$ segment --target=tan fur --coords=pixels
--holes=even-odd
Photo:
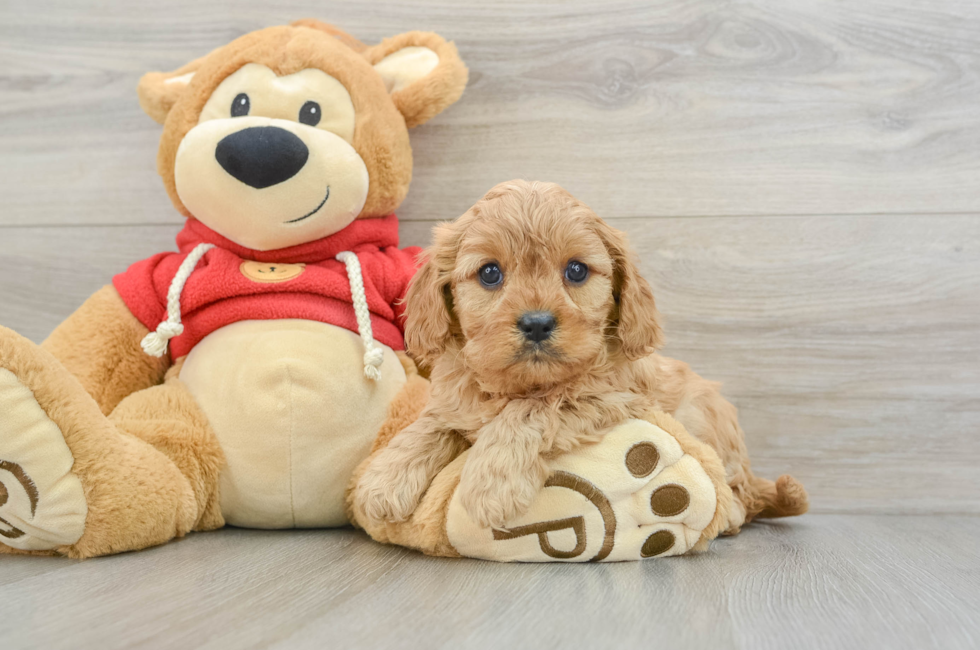
[[[354,516],[352,492],[366,466],[377,452],[387,447],[392,438],[417,419],[422,409],[429,399],[429,382],[419,376],[414,363],[404,352],[399,352],[398,357],[405,370],[407,381],[388,406],[386,419],[372,445],[370,454],[354,471],[349,482],[346,497],[346,512],[349,520],[358,526],[358,519]]]
[[[407,129],[433,117],[459,98],[466,84],[467,72],[453,44],[432,33],[410,32],[388,40],[372,48],[363,49],[363,44],[334,27],[308,19],[289,26],[272,27],[247,34],[172,73],[149,73],[140,80],[139,92],[143,109],[155,119],[166,114],[158,155],[158,170],[174,206],[185,216],[191,216],[177,194],[174,173],[174,164],[178,147],[186,134],[197,124],[203,107],[212,93],[223,80],[247,63],[258,63],[268,67],[282,77],[308,68],[319,69],[339,80],[350,93],[356,116],[353,146],[365,163],[371,180],[366,202],[358,218],[382,217],[391,214],[405,198],[412,175],[412,158]],[[427,76],[391,95],[372,65],[389,53],[407,45],[428,46],[440,57],[439,65]],[[189,72],[195,73],[185,91],[179,92],[180,84],[164,84],[166,80]]]
[[[109,285],[95,293],[42,343],[42,347],[56,357],[66,369],[74,375],[99,406],[103,414],[109,415],[126,396],[136,391],[159,384],[163,379],[169,363],[169,355],[158,358],[150,357],[143,352],[140,343],[149,331],[127,308],[115,288]]]
[[[386,420],[372,446],[372,453],[387,446],[392,438],[417,419],[423,406],[427,403],[430,392],[430,383],[418,376],[409,377],[399,393],[389,406]]]
[[[434,33],[416,31],[399,35],[385,40],[381,43],[363,52],[365,58],[373,65],[392,53],[406,47],[426,47],[436,53],[439,58],[439,62],[435,69],[421,80],[392,94],[391,99],[402,115],[408,128],[423,124],[437,115],[460,98],[468,80],[468,69],[462,65],[455,45]]]
[[[379,452],[385,449],[394,437],[418,418],[429,397],[430,383],[418,375],[414,363],[403,352],[400,356],[409,380],[389,406],[387,419],[376,439],[369,457],[362,462],[352,475],[346,495],[346,509],[348,518],[355,526],[362,527],[377,541],[410,547],[431,555],[460,557],[448,540],[445,522],[448,511],[448,504],[458,483],[459,475],[450,473],[436,478],[428,488],[426,502],[414,511],[409,520],[404,522],[379,522],[364,515],[353,494],[365,470]]]
[[[158,450],[172,462],[189,483],[195,498],[197,515],[193,530],[212,530],[225,525],[219,508],[218,479],[225,462],[224,457],[209,423],[192,396],[180,380],[178,372],[169,372],[165,384],[131,394],[115,409],[109,418],[119,432],[124,432],[142,440]]]
[[[496,527],[525,510],[545,479],[542,460],[597,439],[598,433],[623,420],[661,410],[673,415],[696,439],[708,445],[720,458],[735,498],[723,524],[730,534],[755,516],[784,516],[805,513],[808,503],[803,487],[788,476],[775,483],[753,476],[735,408],[720,395],[717,384],[700,378],[683,363],[652,353],[662,339],[652,292],[634,264],[624,236],[557,185],[516,181],[497,186],[456,222],[438,227],[428,260],[409,289],[406,339],[411,351],[432,367],[432,396],[422,415],[389,445],[363,474],[357,496],[361,513],[370,520],[404,521],[410,516],[433,477],[462,451],[461,438],[474,445],[458,486],[464,506],[479,524]],[[522,313],[530,310],[550,310],[559,320],[553,337],[538,349],[529,349],[515,324]],[[506,277],[500,289],[488,290],[477,281],[477,270],[490,261],[498,262]],[[590,278],[576,287],[562,277],[567,263],[573,259],[589,265]]]
[[[141,109],[157,123],[164,124],[170,111],[184,92],[184,85],[177,83],[166,83],[169,81],[197,71],[205,58],[201,57],[190,62],[171,72],[154,72],[146,73],[140,80],[138,88],[138,96]]]
[[[157,545],[191,530],[210,530],[224,525],[218,502],[218,476],[225,460],[208,422],[178,377],[181,360],[172,367],[169,355],[157,360],[144,354],[139,343],[149,331],[130,313],[113,287],[106,287],[93,296],[39,347],[0,327],[0,368],[8,369],[33,391],[42,410],[60,428],[75,461],[72,471],[81,481],[88,507],[85,531],[78,543],[56,550],[73,557],[89,557]],[[411,32],[371,48],[333,26],[310,19],[250,33],[170,73],[149,73],[140,80],[138,91],[142,109],[165,126],[158,154],[158,168],[172,202],[186,216],[190,216],[176,193],[173,162],[184,135],[195,126],[211,93],[223,80],[247,63],[262,63],[282,76],[313,67],[339,80],[350,93],[356,115],[353,145],[371,176],[367,200],[358,218],[389,216],[403,200],[411,179],[412,161],[407,128],[425,122],[459,98],[466,83],[466,70],[453,45],[434,34]],[[435,70],[391,95],[372,64],[402,44],[429,46],[440,58]],[[409,399],[423,400],[429,388],[405,356]],[[408,405],[404,418],[418,416]],[[0,552],[16,552],[0,543]]]
[[[214,519],[207,520],[208,502],[216,496],[217,477],[224,458],[193,399],[176,380],[132,394],[107,418],[82,385],[51,354],[8,329],[0,327],[0,358],[4,367],[28,387],[47,416],[58,426],[75,461],[71,471],[81,480],[88,509],[83,536],[74,544],[57,548],[57,552],[77,559],[145,548],[183,535],[196,527],[216,527]],[[0,544],[0,551],[10,551]]]
[[[444,557],[461,557],[449,540],[446,523],[450,502],[459,482],[461,470],[466,458],[465,454],[458,457],[446,467],[444,471],[434,478],[426,492],[424,500],[405,521],[379,521],[366,516],[360,507],[360,502],[355,499],[350,501],[350,513],[351,521],[360,523],[367,533],[376,541],[387,544],[394,544],[414,549],[429,555]]]

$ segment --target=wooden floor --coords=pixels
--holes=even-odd
[[[720,382],[740,410],[755,468],[766,476],[790,471],[810,488],[814,514],[790,523],[755,527],[698,558],[609,567],[508,567],[432,560],[370,544],[354,532],[216,532],[142,554],[82,563],[43,559],[0,559],[0,647],[402,647],[672,645],[676,647],[977,647],[980,468],[980,4],[972,0],[590,0],[499,3],[473,0],[339,1],[181,0],[0,0],[0,322],[38,341],[117,271],[172,245],[180,223],[154,170],[159,127],[139,111],[134,85],[142,72],[176,67],[249,30],[306,16],[332,21],[369,43],[409,29],[430,29],[456,41],[472,75],[461,103],[413,133],[414,186],[400,212],[404,244],[426,244],[433,223],[458,216],[496,182],[516,177],[558,181],[631,236],[667,321],[668,353]]]
[[[789,523],[755,524],[738,537],[718,540],[707,555],[644,562],[595,565],[503,565],[480,561],[427,558],[401,548],[380,546],[357,531],[245,531],[232,529],[193,535],[181,542],[139,553],[79,562],[45,558],[4,558],[0,575],[0,636],[4,648],[79,649],[287,648],[293,650],[335,648],[663,648],[834,649],[975,649],[980,641],[980,574],[977,570],[980,518],[955,516],[812,515]]]

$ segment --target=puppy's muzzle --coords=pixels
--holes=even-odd
[[[556,327],[556,319],[552,313],[544,311],[535,311],[533,312],[526,312],[518,319],[517,326],[525,338],[531,342],[538,343],[545,341],[551,337]]]
[[[215,152],[215,159],[227,173],[243,183],[257,189],[263,189],[290,179],[302,169],[309,157],[309,149],[299,137],[282,128],[270,126],[246,128],[226,136],[218,142]]]

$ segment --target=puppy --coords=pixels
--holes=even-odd
[[[753,476],[735,408],[720,395],[717,383],[704,380],[683,363],[653,353],[663,342],[652,290],[638,272],[624,236],[556,184],[514,181],[496,186],[455,222],[438,226],[427,259],[408,290],[406,340],[409,351],[431,369],[431,398],[418,420],[396,436],[365,470],[354,496],[363,512],[377,521],[402,521],[411,515],[434,476],[466,448],[473,445],[458,486],[462,504],[476,523],[497,529],[526,510],[546,480],[546,459],[600,438],[603,431],[628,418],[639,418],[653,408],[669,413],[719,454],[735,497],[726,530],[732,535],[753,518],[803,514],[809,505],[804,487],[789,475],[774,482]]]

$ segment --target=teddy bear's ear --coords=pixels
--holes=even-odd
[[[137,90],[141,107],[145,113],[159,123],[163,124],[170,110],[187,88],[195,72],[200,66],[204,57],[191,62],[172,72],[151,72],[146,74],[140,79]]]
[[[461,60],[454,44],[433,33],[425,32],[409,32],[391,38],[365,51],[364,55],[382,77],[394,103],[410,128],[424,123],[458,100],[466,86],[468,75],[467,69]]]

